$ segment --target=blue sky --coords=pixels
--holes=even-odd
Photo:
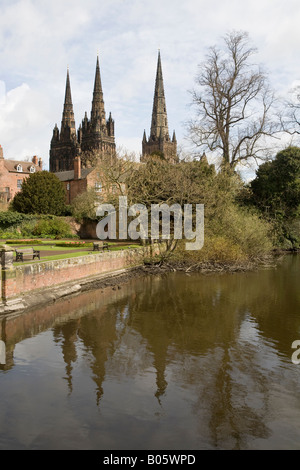
[[[239,0],[186,0],[109,0],[102,2],[95,0],[0,0],[0,141],[6,158],[19,159],[37,155],[43,159],[45,168],[48,168],[50,140],[55,122],[60,127],[65,88],[66,72],[69,66],[76,127],[78,127],[86,112],[90,114],[97,53],[99,53],[101,76],[107,118],[110,111],[115,121],[116,147],[140,155],[144,128],[149,135],[158,48],[161,54],[170,134],[175,130],[179,146],[185,153],[190,149],[186,136],[185,124],[191,115],[191,98],[189,92],[193,87],[198,64],[203,60],[208,47],[220,42],[220,38],[233,29],[247,31],[258,53],[255,57],[268,71],[271,84],[279,95],[285,96],[292,87],[300,81],[299,45],[300,41],[300,4],[298,0],[253,0],[246,3]]]

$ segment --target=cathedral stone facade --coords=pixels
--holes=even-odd
[[[114,121],[110,113],[107,120],[106,117],[100,73],[99,58],[97,57],[93,96],[90,119],[86,113],[77,131],[76,129],[71,92],[69,69],[67,72],[65,98],[60,129],[55,125],[50,147],[50,161],[49,167],[50,171],[56,173],[60,172],[73,171],[75,159],[80,156],[81,168],[95,167],[104,157],[109,157],[112,162],[116,157],[116,150],[114,128]],[[141,162],[145,162],[151,155],[156,154],[160,155],[171,163],[178,163],[176,135],[174,130],[171,140],[169,133],[160,51],[158,55],[150,135],[147,139],[145,130],[142,142],[142,151]]]
[[[171,163],[178,163],[177,148],[177,143],[175,134],[175,130],[171,139],[169,134],[167,113],[162,70],[160,53],[159,51],[158,57],[156,77],[154,94],[151,126],[149,139],[147,139],[145,130],[142,143],[142,156],[141,161],[144,162],[153,154],[161,154],[165,159]]]
[[[69,69],[67,73],[65,96],[61,125],[60,131],[56,123],[54,128],[50,148],[50,160],[49,168],[51,172],[69,171],[74,169],[74,160],[80,154],[94,154],[93,161],[101,159],[105,157],[115,158],[115,150],[114,121],[110,114],[108,119],[106,119],[99,65],[99,58],[97,57],[93,96],[91,114],[89,119],[86,112],[78,131],[76,131],[70,84]],[[86,166],[84,157],[82,160],[82,165]]]

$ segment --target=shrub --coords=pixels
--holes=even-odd
[[[19,228],[22,236],[25,237],[31,237],[33,234],[34,229],[37,223],[37,219],[33,219],[33,220],[23,222],[20,226]]]
[[[219,212],[217,217],[206,218],[204,230],[204,245],[202,249],[198,251],[185,251],[185,240],[180,241],[174,253],[174,259],[191,263],[211,262],[222,263],[245,263],[256,260],[270,254],[273,247],[270,233],[272,229],[271,225],[259,217],[256,213],[243,210],[233,204],[228,204]]]
[[[40,240],[32,239],[9,239],[11,240],[6,240],[6,244],[14,244],[12,245],[20,244],[24,245],[28,244],[32,244],[37,245],[35,244],[40,244],[44,243]]]
[[[87,243],[83,241],[63,241],[61,242],[57,242],[55,245],[59,247],[74,247],[81,246],[88,247],[92,246],[92,243]]]
[[[51,220],[46,220],[42,219],[38,221],[34,228],[32,232],[33,235],[36,236],[47,238],[47,237],[51,238],[70,238],[74,236],[72,233],[70,228],[67,222],[61,219],[55,217]]]
[[[219,220],[213,221],[214,233],[223,235],[234,244],[239,246],[244,256],[251,259],[263,256],[271,251],[273,247],[271,235],[273,226],[254,211],[244,210],[232,204],[223,208],[223,213]]]
[[[0,211],[0,229],[5,229],[14,226],[16,226],[20,225],[23,221],[32,220],[33,216],[34,215],[22,214],[17,212],[9,211]]]
[[[17,239],[22,238],[22,236],[20,232],[13,230],[6,230],[8,231],[3,230],[3,232],[1,229],[0,234],[0,238],[6,240],[4,239],[8,239],[12,238]]]

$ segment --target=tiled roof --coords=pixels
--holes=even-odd
[[[4,165],[6,169],[10,172],[18,172],[17,170],[17,166],[20,165],[22,166],[22,171],[19,173],[31,173],[30,170],[31,167],[34,167],[36,171],[40,171],[43,169],[38,165],[37,165],[32,162],[28,161],[24,161],[8,160],[4,159]]]

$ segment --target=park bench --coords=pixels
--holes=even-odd
[[[93,242],[93,251],[103,251],[105,250],[109,251],[109,247],[108,243],[104,242]]]
[[[16,261],[24,261],[24,258],[34,259],[36,258],[40,259],[40,251],[36,250],[31,247],[27,247],[29,248],[25,248],[15,249],[16,255]]]

